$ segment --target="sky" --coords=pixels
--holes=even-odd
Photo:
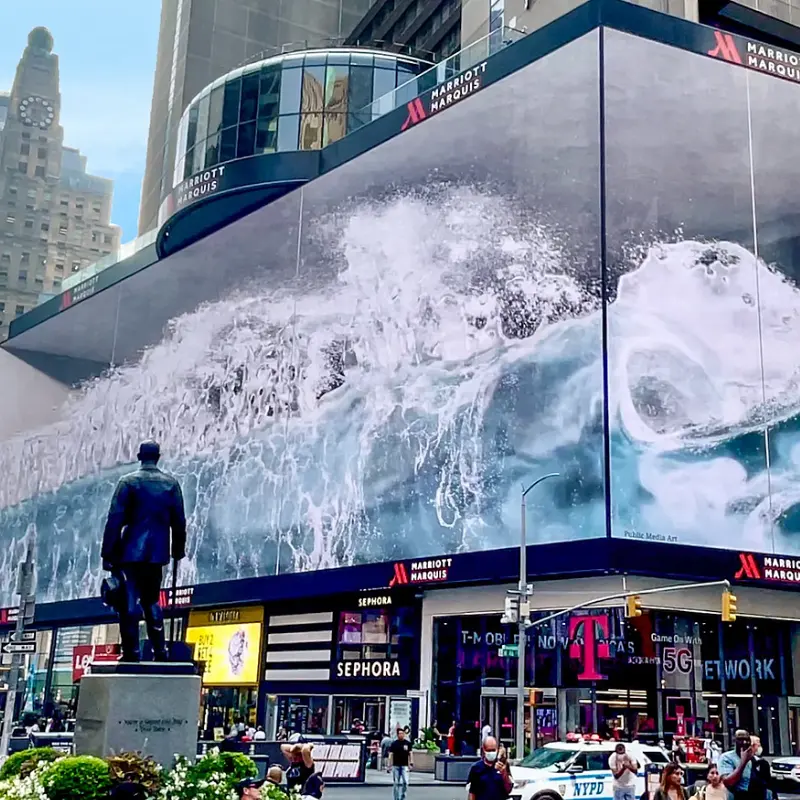
[[[30,30],[37,26],[46,26],[54,36],[54,51],[59,57],[61,100],[61,122],[65,133],[64,144],[79,149],[88,158],[87,171],[114,180],[113,222],[122,228],[122,242],[128,242],[137,235],[138,209],[144,168],[161,4],[159,0],[137,0],[133,2],[97,0],[0,0],[0,20],[2,28],[2,43],[0,47],[0,91],[9,91]]]

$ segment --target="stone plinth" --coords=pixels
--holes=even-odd
[[[92,664],[91,672],[81,678],[74,741],[76,754],[103,757],[124,751],[139,751],[166,766],[171,764],[176,754],[194,758],[196,754],[201,681],[193,664],[142,663],[138,664]]]

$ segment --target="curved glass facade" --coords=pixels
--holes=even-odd
[[[206,87],[192,102],[183,115],[178,132],[177,154],[173,185],[202,170],[237,159],[264,153],[320,149],[373,118],[377,113],[370,105],[430,66],[428,62],[379,51],[344,49],[327,49],[284,54],[259,61],[233,71]]]

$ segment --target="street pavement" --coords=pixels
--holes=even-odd
[[[326,800],[343,800],[351,798],[355,800],[392,800],[392,789],[391,776],[384,771],[367,770],[367,783],[358,785],[340,785],[326,784],[325,795]],[[432,774],[416,773],[411,771],[407,800],[466,800],[465,787],[461,784],[435,784]]]

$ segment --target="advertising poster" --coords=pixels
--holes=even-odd
[[[203,684],[208,686],[253,685],[259,683],[263,610],[259,609],[228,609],[221,611],[191,612],[186,635],[187,643],[194,645],[194,659],[203,663]]]

